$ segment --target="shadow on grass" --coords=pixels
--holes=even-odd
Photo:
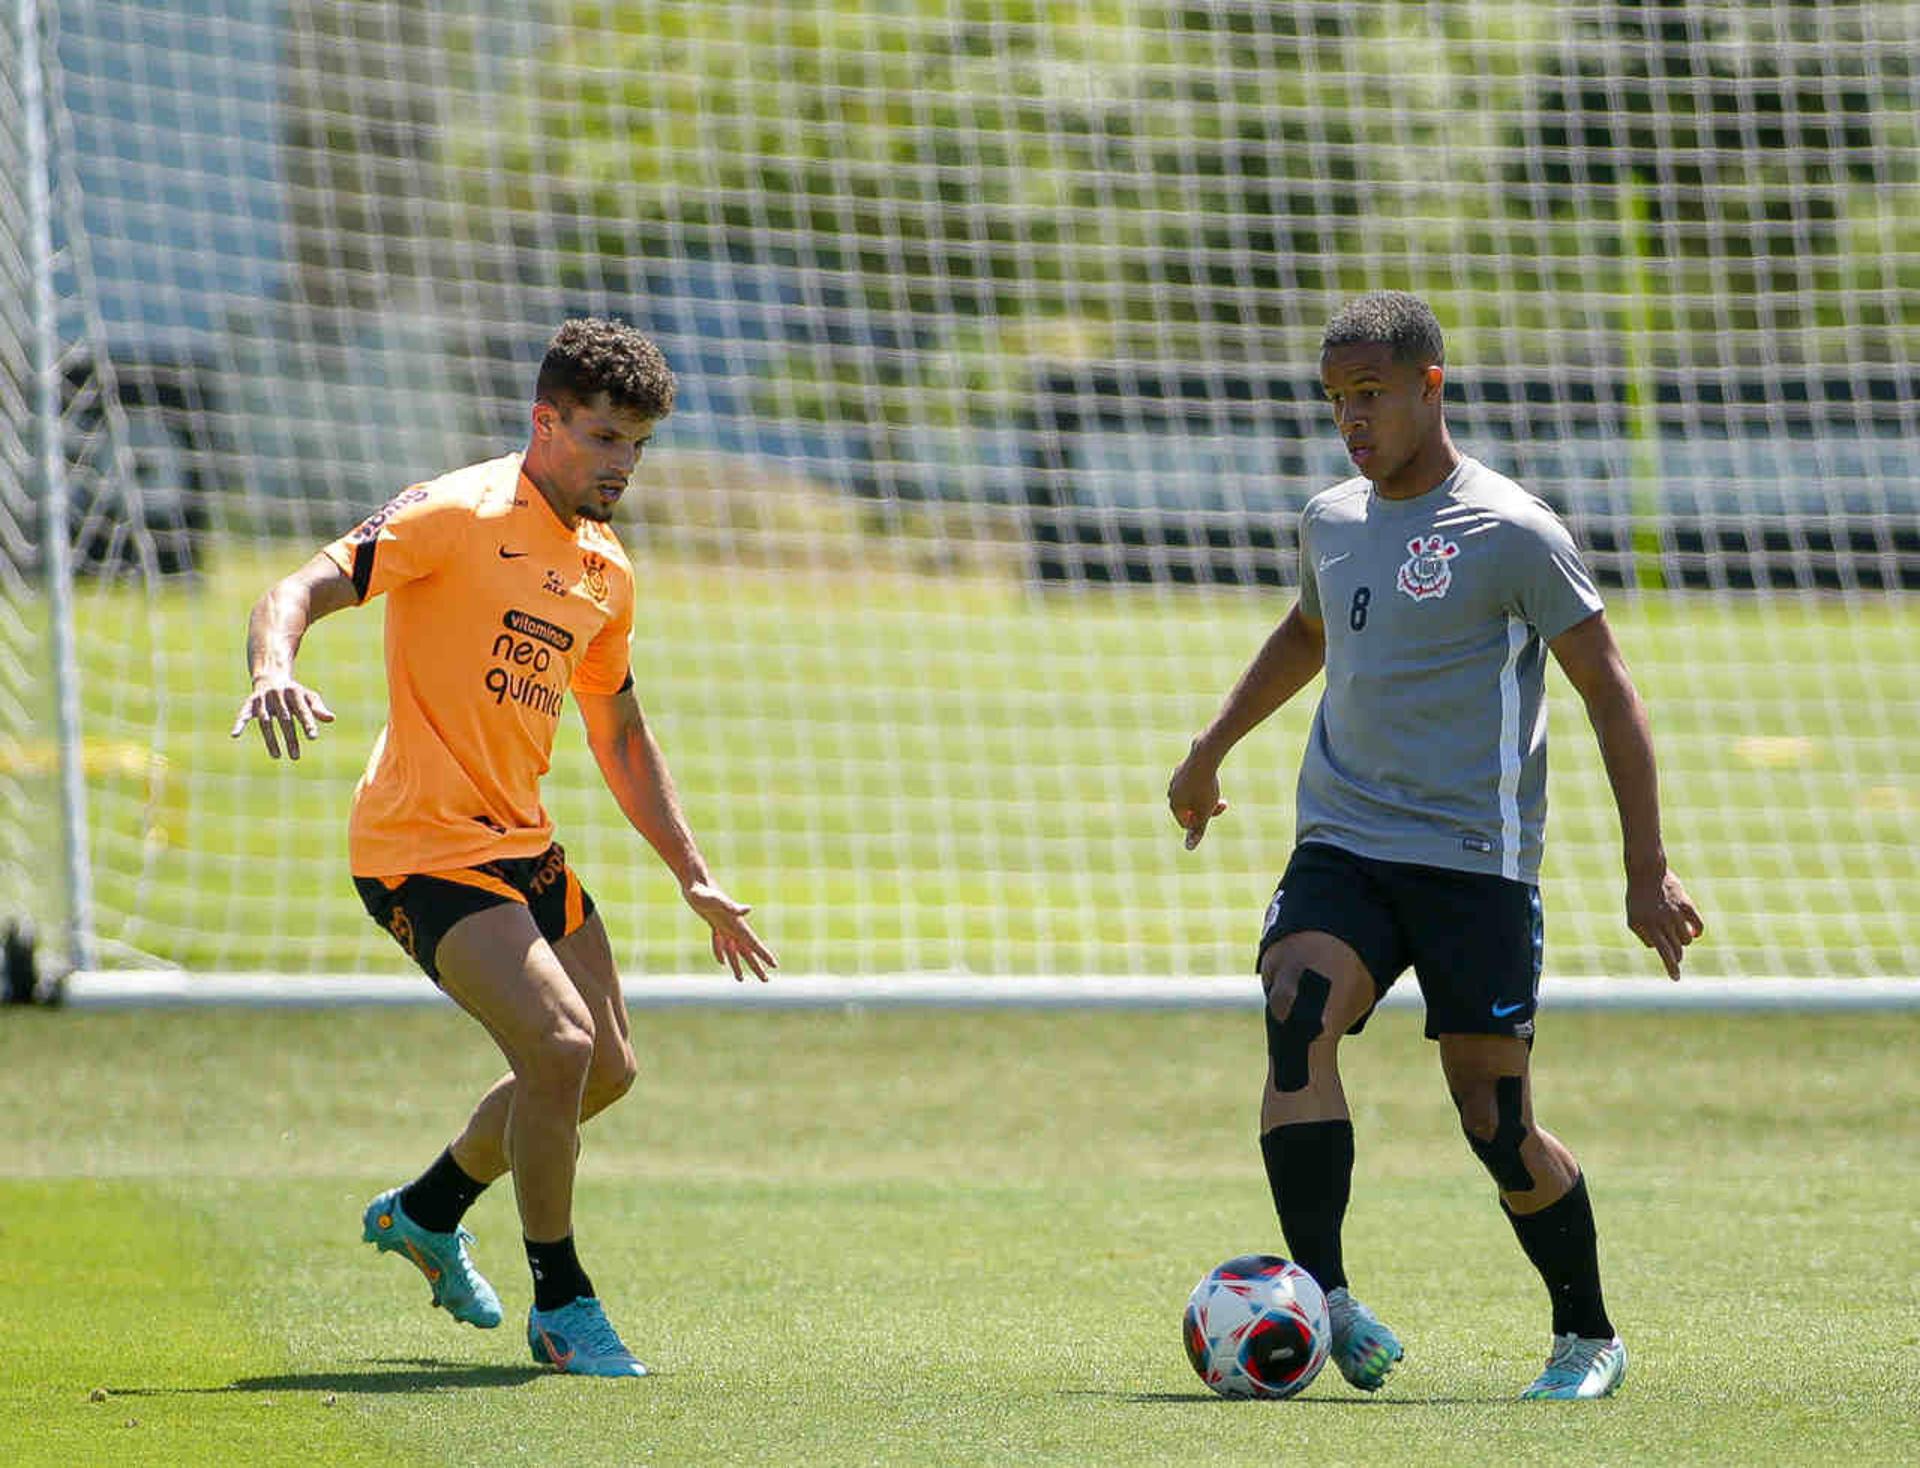
[[[1307,1396],[1283,1399],[1286,1407],[1345,1407],[1372,1410],[1385,1410],[1397,1407],[1424,1407],[1454,1405],[1489,1405],[1518,1400],[1510,1397],[1487,1396],[1365,1397]],[[1228,1399],[1207,1391],[1175,1392],[1141,1392],[1076,1389],[1064,1391],[1059,1395],[1098,1398],[1106,1401],[1140,1405],[1210,1405],[1224,1408],[1257,1404],[1257,1398]]]
[[[426,1358],[376,1359],[365,1363],[366,1368],[239,1378],[224,1387],[109,1387],[109,1395],[116,1397],[254,1393],[408,1394],[427,1391],[518,1386],[553,1373],[538,1365],[494,1365]]]

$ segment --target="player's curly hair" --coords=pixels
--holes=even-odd
[[[551,339],[536,381],[535,399],[553,403],[565,413],[604,391],[612,407],[637,412],[653,420],[667,417],[675,403],[676,379],[662,352],[649,338],[625,323],[594,317],[565,320]]]
[[[1349,300],[1336,311],[1324,331],[1321,352],[1335,347],[1359,343],[1388,345],[1396,361],[1421,366],[1444,363],[1444,346],[1441,328],[1431,308],[1420,297],[1401,291],[1375,291]]]

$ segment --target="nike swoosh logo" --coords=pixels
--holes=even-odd
[[[1351,557],[1351,551],[1335,555],[1322,556],[1317,563],[1317,571],[1323,573],[1332,566]]]
[[[411,1240],[403,1240],[402,1245],[406,1253],[431,1283],[438,1284],[441,1272],[418,1248]]]
[[[572,1363],[576,1353],[575,1349],[570,1347],[563,1353],[557,1348],[553,1337],[542,1327],[536,1326],[548,1356],[550,1364],[558,1368],[563,1368]]]
[[[1522,1010],[1525,1006],[1525,1001],[1504,1005],[1497,1002],[1492,1005],[1492,1013],[1495,1018],[1506,1018]]]
[[[509,559],[522,558],[530,553],[525,552],[511,551],[503,546],[498,549],[498,555],[503,559]]]

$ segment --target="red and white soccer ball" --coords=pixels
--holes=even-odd
[[[1324,1293],[1304,1268],[1273,1255],[1243,1255],[1224,1262],[1203,1277],[1190,1296],[1184,1319],[1185,1346],[1195,1370],[1210,1389],[1227,1398],[1285,1399],[1305,1389],[1325,1365],[1330,1351],[1331,1329]]]

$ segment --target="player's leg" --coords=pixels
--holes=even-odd
[[[589,908],[581,924],[549,943],[593,1018],[594,1050],[581,1100],[580,1119],[583,1123],[620,1100],[631,1088],[638,1070],[631,1043],[630,1022],[608,938],[599,915]],[[447,1151],[461,1171],[484,1186],[508,1172],[511,1164],[507,1151],[507,1126],[514,1094],[514,1075],[510,1072],[494,1083],[475,1108],[464,1130]]]
[[[591,1014],[523,904],[506,903],[472,914],[455,925],[439,943],[436,960],[443,989],[488,1029],[513,1069],[512,1095],[508,1107],[505,1153],[512,1161],[523,1228],[531,1238],[559,1238],[570,1232],[573,1177],[580,1102],[594,1046]]]
[[[1400,970],[1389,919],[1375,902],[1361,860],[1330,848],[1307,845],[1296,851],[1269,911],[1258,965],[1266,994],[1268,1059],[1260,1109],[1262,1158],[1289,1253],[1326,1291],[1333,1328],[1333,1360],[1347,1381],[1364,1390],[1376,1390],[1404,1351],[1391,1331],[1350,1295],[1341,1240],[1354,1163],[1354,1134],[1337,1062],[1340,1039],[1363,1026],[1382,990],[1379,973],[1389,982]]]
[[[1502,1208],[1526,1255],[1544,1281],[1551,1302],[1553,1343],[1546,1370],[1522,1395],[1568,1399],[1609,1395],[1624,1377],[1627,1355],[1605,1308],[1598,1261],[1597,1230],[1584,1176],[1570,1150],[1534,1120],[1527,1042],[1506,1036],[1442,1035],[1440,1041],[1443,1068],[1470,1146],[1496,1180]]]
[[[475,914],[454,927],[440,943],[438,963],[444,988],[495,1036],[514,1073],[507,1105],[504,1152],[511,1163],[535,1297],[529,1316],[529,1345],[536,1359],[570,1373],[604,1376],[641,1376],[647,1373],[614,1331],[578,1258],[573,1235],[572,1202],[582,1105],[595,1051],[594,1014],[526,907],[514,904]]]
[[[1260,1109],[1262,1149],[1276,1206],[1292,1257],[1327,1290],[1346,1285],[1339,1234],[1349,1196],[1353,1156],[1353,1130],[1338,1064],[1339,1040],[1374,1006],[1375,987],[1361,960],[1349,944],[1323,931],[1299,931],[1276,940],[1261,957],[1261,978],[1266,994],[1267,1064]]]
[[[1269,1057],[1261,1109],[1261,1149],[1269,1183],[1290,1256],[1313,1276],[1326,1293],[1332,1330],[1331,1358],[1347,1382],[1363,1390],[1376,1391],[1404,1352],[1395,1334],[1351,1294],[1344,1266],[1342,1235],[1354,1163],[1354,1133],[1338,1068],[1338,1041],[1369,1013],[1378,995],[1370,973],[1351,945],[1322,931],[1303,931],[1281,938],[1262,957],[1262,980],[1266,986]]]
[[[465,881],[488,876],[525,901],[534,923],[587,1005],[594,1022],[594,1053],[582,1097],[580,1118],[583,1122],[617,1100],[631,1087],[634,1071],[628,1020],[610,947],[593,901],[566,862],[564,850],[557,843],[536,858],[498,861],[480,871],[459,874]],[[516,1085],[511,1070],[485,1093],[445,1155],[461,1175],[483,1187],[511,1170],[507,1139]]]
[[[1515,1216],[1530,1216],[1562,1199],[1576,1186],[1580,1173],[1573,1155],[1559,1139],[1538,1125],[1533,1116],[1529,1045],[1525,1040],[1502,1035],[1444,1034],[1438,1037],[1443,1073],[1468,1143],[1498,1185],[1502,1206]]]
[[[1406,897],[1419,931],[1416,962],[1428,1009],[1428,1034],[1438,1041],[1444,1076],[1469,1145],[1496,1183],[1503,1211],[1547,1288],[1552,1304],[1554,1347],[1548,1369],[1524,1396],[1596,1396],[1611,1393],[1625,1372],[1626,1355],[1608,1317],[1601,1292],[1594,1221],[1584,1179],[1572,1152],[1534,1119],[1530,1063],[1543,943],[1538,889],[1497,877],[1436,871]]]
[[[593,1020],[594,1052],[581,1102],[582,1123],[622,1097],[632,1085],[636,1068],[630,1040],[630,1024],[609,942],[595,906],[566,865],[558,847],[533,861],[496,863],[494,869],[522,883],[531,894],[527,909],[585,1003]],[[508,1133],[516,1082],[511,1070],[493,1084],[472,1111],[463,1130],[427,1172],[401,1192],[409,1213],[435,1219],[434,1227],[452,1230],[482,1190],[510,1170]],[[475,1015],[505,1052],[506,1046],[482,1015]],[[436,884],[457,898],[473,889]]]
[[[595,1044],[581,1103],[582,1121],[613,1104],[630,1090],[636,1071],[627,1013],[605,928],[597,915],[589,915],[582,925],[553,943],[554,950],[593,1018]],[[536,1360],[570,1370],[590,1369],[594,1375],[646,1374],[606,1318],[598,1301],[590,1297],[556,1303],[558,1291],[544,1295],[536,1282],[536,1298],[528,1320],[528,1344]],[[584,1368],[578,1364],[584,1352],[599,1364]]]
[[[534,860],[498,864],[528,898],[528,910],[547,951],[561,970],[583,1008],[593,1042],[584,1081],[577,1094],[576,1115],[582,1123],[629,1091],[635,1074],[628,1017],[606,932],[587,893],[566,864],[564,852],[557,844]],[[612,1327],[580,1263],[570,1225],[564,1238],[547,1238],[527,1229],[526,1246],[536,1291],[528,1319],[528,1343],[534,1359],[570,1372],[607,1376],[635,1376],[647,1374]],[[515,1120],[523,1107],[524,1079],[516,1073],[497,1083],[483,1099],[453,1151],[469,1154],[480,1171],[506,1168],[512,1158],[522,1156]],[[577,1157],[579,1135],[576,1127],[572,1144]],[[491,1030],[496,1022],[482,1015]]]
[[[597,912],[590,912],[581,925],[552,944],[554,951],[587,1006],[594,1023],[594,1050],[583,1095],[581,1115],[582,1122],[615,1104],[631,1090],[637,1074],[637,1062],[632,1046],[630,1020],[606,929]]]
[[[462,1168],[450,1146],[412,1183],[377,1194],[363,1209],[363,1240],[412,1262],[430,1282],[433,1304],[446,1310],[458,1320],[488,1329],[501,1323],[502,1313],[496,1292],[473,1263],[467,1247],[474,1237],[461,1226],[462,1217],[497,1172],[475,1175]],[[452,927],[470,915],[499,904],[519,904],[518,895],[502,883],[470,873],[476,880],[451,881],[425,875],[402,879],[355,879],[370,914],[436,982],[440,982],[435,960],[439,942]]]

